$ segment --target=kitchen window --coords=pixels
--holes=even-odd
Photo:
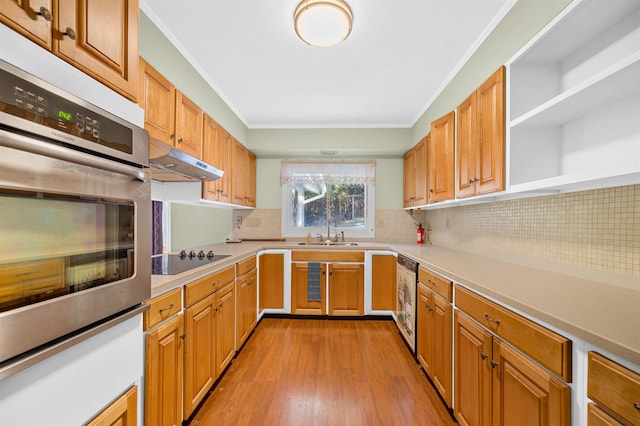
[[[326,239],[328,230],[332,238],[343,232],[347,238],[374,238],[375,208],[375,161],[305,161],[283,160],[281,168],[282,203],[282,232],[284,236],[295,237],[305,237],[310,233],[315,238],[319,233]]]

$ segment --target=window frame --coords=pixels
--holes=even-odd
[[[286,237],[297,237],[304,238],[310,233],[315,242],[319,233],[324,241],[327,237],[327,226],[314,226],[300,227],[294,226],[291,219],[293,212],[292,192],[294,183],[290,180],[291,176],[287,176],[286,165],[300,168],[311,167],[315,170],[322,169],[323,165],[335,172],[335,167],[342,164],[346,170],[351,164],[355,165],[372,167],[372,174],[365,176],[338,176],[337,179],[346,179],[353,183],[365,184],[365,221],[364,226],[356,228],[352,227],[330,226],[331,239],[344,231],[345,239],[362,238],[375,238],[375,161],[305,161],[283,160],[281,179],[282,203],[282,235]],[[314,175],[317,173],[310,173],[307,175]],[[331,183],[341,183],[339,182],[327,182]]]

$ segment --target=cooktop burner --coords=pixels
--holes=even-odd
[[[188,271],[194,268],[208,264],[230,256],[231,255],[215,255],[212,250],[206,253],[202,250],[196,253],[194,250],[187,252],[183,250],[178,254],[163,254],[162,256],[152,257],[152,274],[157,275],[173,275]]]

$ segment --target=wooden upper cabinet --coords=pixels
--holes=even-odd
[[[0,2],[0,21],[29,39],[48,50],[52,50],[53,46],[53,38],[52,15],[53,11],[52,0],[33,0],[29,1],[19,0],[8,0]]]
[[[248,151],[248,161],[247,166],[248,168],[247,179],[245,183],[246,189],[246,205],[250,207],[256,207],[256,156],[250,151]]]
[[[139,6],[137,0],[92,1],[86,0],[30,0],[9,0],[0,3],[0,21],[122,95],[133,101],[137,101],[138,83],[138,50]]]
[[[202,155],[203,117],[203,112],[198,106],[178,90],[176,90],[175,136],[174,143],[175,147],[196,158],[201,159]]]
[[[505,88],[505,67],[501,67],[491,76],[472,94],[458,106],[456,126],[457,133],[456,142],[456,198],[460,198],[503,190],[505,186],[504,178],[505,160]]]
[[[245,206],[256,207],[256,156],[252,153],[237,140],[233,139],[232,146],[231,162],[232,166],[231,189],[231,193],[232,203]]]
[[[404,155],[404,165],[403,207],[421,206],[427,204],[427,151],[429,134]]]
[[[139,103],[144,110],[145,116],[144,127],[149,133],[150,138],[158,139],[167,143],[173,145],[175,111],[175,98],[176,94],[175,87],[162,75],[142,59],[140,59],[140,81],[141,85],[140,92]]]
[[[248,177],[247,175],[248,165],[248,157],[246,148],[241,143],[234,139],[233,138],[232,147],[232,153],[231,157],[233,166],[232,187],[231,196],[232,194],[232,204],[245,205],[245,183]]]
[[[477,128],[476,111],[476,92],[474,92],[457,107],[456,124],[456,129],[457,133],[456,140],[456,198],[461,198],[475,195],[476,169]]]
[[[105,2],[84,0],[58,0],[57,12],[54,16],[53,50],[64,59],[128,98],[135,101],[137,97],[138,83],[138,36],[139,8],[137,0],[118,0]]]
[[[410,149],[404,156],[403,163],[403,207],[412,207],[414,202],[415,192],[415,166],[414,168],[415,160],[415,153],[414,149]]]
[[[454,198],[454,135],[455,117],[454,112],[451,112],[431,123],[428,155],[429,171],[429,188],[428,199],[429,203],[452,199]]]
[[[231,135],[209,116],[205,113],[204,118],[203,141],[203,161],[216,167],[225,172],[222,178],[203,183],[203,198],[214,201],[230,203],[230,175],[229,173],[231,161],[230,154]]]

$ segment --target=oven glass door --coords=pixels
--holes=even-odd
[[[416,308],[416,286],[417,284],[416,273],[398,264],[397,269],[397,286],[396,309],[396,315],[397,325],[403,337],[413,352],[415,348]]]
[[[134,248],[135,222],[133,201],[26,191],[13,191],[0,188],[0,312],[100,286],[131,277],[134,273]]]

